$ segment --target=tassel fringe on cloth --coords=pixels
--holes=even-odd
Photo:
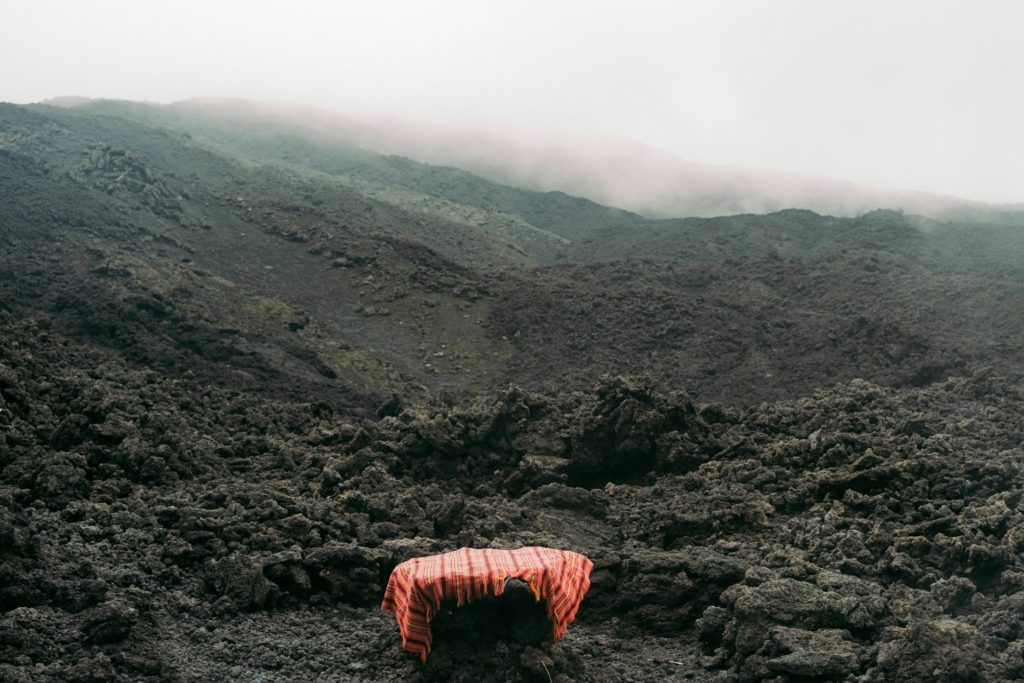
[[[460,606],[485,596],[499,596],[504,593],[506,579],[517,578],[527,583],[538,601],[545,600],[555,642],[559,641],[576,616],[581,602],[589,587],[593,562],[578,553],[542,547],[526,547],[516,550],[480,549],[462,548],[453,552],[411,559],[396,566],[391,575],[381,608],[394,613],[402,638],[404,649],[418,654],[425,663],[431,648],[430,623],[444,601],[454,599]]]

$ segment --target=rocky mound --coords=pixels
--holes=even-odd
[[[0,677],[10,680],[349,680],[640,680],[1009,680],[1022,675],[1024,574],[1021,498],[1024,391],[989,372],[899,391],[856,380],[804,399],[743,409],[693,402],[684,392],[662,392],[647,380],[609,376],[585,393],[538,394],[512,387],[463,407],[383,405],[378,418],[353,420],[322,403],[281,401],[130,367],[114,355],[79,346],[41,324],[0,313],[4,335],[0,350]],[[396,627],[377,607],[390,569],[409,556],[467,546],[513,547],[523,544],[553,545],[583,552],[596,562],[592,587],[577,621],[559,646],[531,638],[526,606],[497,623],[493,612],[458,614],[441,624],[437,654],[425,668],[401,650]]]

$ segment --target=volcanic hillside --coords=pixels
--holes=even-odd
[[[1022,471],[1024,464],[1024,225],[939,222],[884,210],[844,219],[803,212],[657,221],[569,196],[501,186],[460,170],[375,154],[279,121],[213,118],[134,103],[92,102],[73,108],[0,106],[0,679],[25,681],[352,680],[666,681],[671,680],[1012,680],[1024,675]],[[562,644],[471,607],[439,617],[436,648],[426,666],[402,652],[393,619],[377,609],[389,571],[407,557],[465,546],[513,547],[537,543],[581,551],[596,561],[593,586]]]
[[[371,404],[394,393],[404,397],[461,397],[514,382],[529,387],[587,388],[604,373],[650,374],[667,388],[684,386],[698,398],[750,403],[799,395],[857,377],[892,386],[921,385],[983,365],[1010,373],[1021,367],[1024,247],[1019,226],[942,223],[886,211],[843,220],[800,211],[709,219],[654,221],[558,193],[535,193],[497,185],[465,172],[376,155],[272,122],[189,118],[149,105],[100,101],[78,109],[1,108],[4,187],[4,304],[23,315],[35,310],[55,320],[61,331],[151,364],[192,371],[246,390],[281,391],[345,402],[360,394]],[[41,258],[53,265],[27,266]]]

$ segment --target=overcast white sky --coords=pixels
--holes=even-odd
[[[168,102],[195,96],[233,96],[316,105],[344,111],[383,113],[416,120],[629,137],[697,161],[771,168],[994,201],[1024,201],[1024,2],[988,0],[724,1],[541,2],[419,1],[316,2],[83,0],[0,0],[0,101],[26,102],[71,94]]]

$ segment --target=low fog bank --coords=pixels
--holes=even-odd
[[[750,213],[764,214],[787,209],[807,209],[820,214],[851,218],[878,209],[895,209],[940,220],[963,220],[1024,224],[1024,204],[995,204],[924,192],[889,189],[816,176],[694,162],[631,140],[522,130],[489,130],[452,127],[368,114],[347,114],[301,105],[263,103],[241,99],[197,98],[164,105],[118,102],[118,106],[156,107],[169,117],[181,115],[217,120],[244,119],[251,123],[286,126],[292,134],[301,132],[313,140],[327,138],[379,153],[401,155],[423,163],[460,167],[496,182],[541,191],[560,191],[655,218],[707,217]],[[65,96],[44,102],[56,106],[101,108],[114,101]]]
[[[897,209],[934,218],[1007,219],[1024,210],[1024,205],[998,205],[936,194],[875,187],[842,180],[773,171],[693,162],[631,140],[608,138],[553,138],[537,134],[407,128],[378,129],[358,143],[378,151],[404,155],[426,163],[458,166],[496,181],[543,191],[561,191],[639,213],[652,218],[703,217],[748,213],[763,214],[791,208],[811,210],[819,214],[852,217],[877,209]]]
[[[890,189],[823,177],[695,162],[629,139],[586,137],[511,130],[493,131],[421,125],[395,120],[381,119],[345,129],[350,141],[377,152],[404,155],[424,163],[458,166],[497,182],[544,191],[560,191],[655,218],[706,217],[747,213],[764,214],[791,208],[811,210],[818,213],[850,218],[877,209],[896,209],[933,218],[1024,222],[1024,204],[994,204],[932,193]]]

